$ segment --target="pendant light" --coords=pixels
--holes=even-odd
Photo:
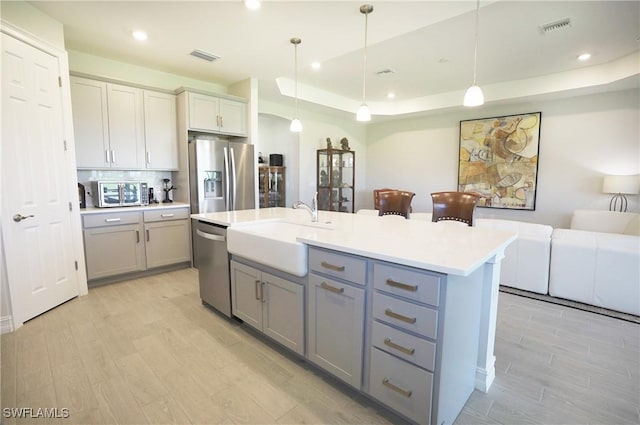
[[[476,14],[475,19],[475,36],[474,59],[474,65],[473,84],[467,90],[464,97],[463,105],[469,107],[475,106],[479,106],[484,104],[484,98],[483,93],[481,89],[477,84],[476,80],[477,74],[477,56],[478,44],[479,10],[480,0],[477,0]]]
[[[294,54],[295,76],[295,114],[293,119],[290,125],[290,131],[298,133],[302,131],[302,125],[298,117],[298,96],[297,92],[298,80],[297,52],[297,47],[302,42],[300,38],[295,37],[290,39],[290,43],[294,45]]]
[[[363,77],[363,100],[361,106],[357,109],[356,120],[365,122],[371,120],[371,115],[368,107],[366,103],[366,83],[367,61],[367,40],[368,20],[368,16],[373,10],[373,6],[369,4],[365,4],[360,7],[360,12],[365,15],[365,26],[364,49]]]

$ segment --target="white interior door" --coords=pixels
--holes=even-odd
[[[18,325],[78,295],[78,288],[73,252],[70,204],[68,192],[66,151],[64,146],[61,95],[58,58],[45,53],[6,34],[2,34],[2,198],[2,222],[6,260],[14,323]]]

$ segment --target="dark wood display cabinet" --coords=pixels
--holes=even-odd
[[[285,167],[281,166],[260,166],[258,174],[259,200],[259,208],[274,207],[286,207],[286,201],[285,192],[286,188],[285,171]]]
[[[355,152],[351,150],[331,149],[321,149],[317,151],[317,177],[318,209],[323,210],[345,212],[354,212],[354,188]]]

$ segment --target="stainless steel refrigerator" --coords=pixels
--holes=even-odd
[[[255,209],[255,174],[253,145],[245,143],[202,137],[197,137],[189,140],[189,172],[191,213],[202,213],[248,209]]]
[[[204,213],[255,208],[255,178],[253,145],[239,142],[233,142],[212,138],[200,137],[189,140],[189,173],[191,208],[191,213]],[[231,317],[231,293],[229,269],[229,257],[226,247],[226,227],[198,221],[193,227],[194,264],[199,271],[200,296],[203,302],[211,306],[226,316]]]

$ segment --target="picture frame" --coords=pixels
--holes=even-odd
[[[478,193],[481,197],[476,206],[491,208],[519,210],[535,210],[537,190],[538,163],[541,120],[541,111],[521,114],[460,121],[459,146],[458,191]]]

